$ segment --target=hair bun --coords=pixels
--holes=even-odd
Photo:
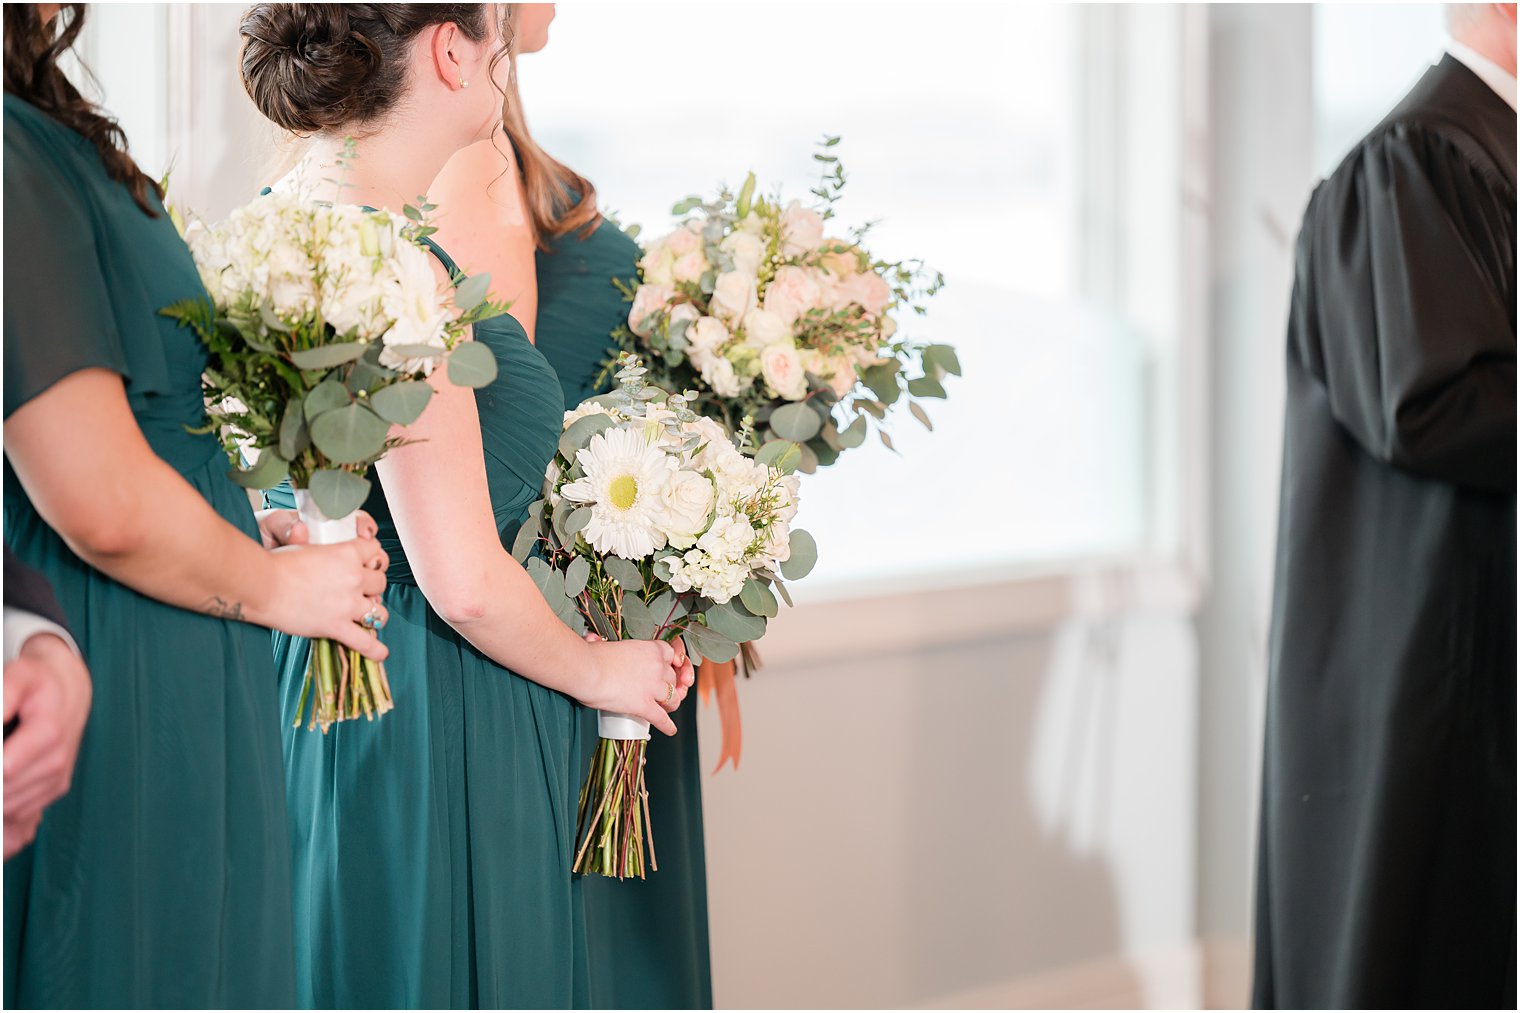
[[[262,113],[281,128],[300,134],[319,133],[365,117],[362,99],[366,86],[382,68],[382,50],[362,29],[363,9],[372,5],[267,3],[254,5],[244,15],[239,29],[244,41],[240,68],[246,90]]]

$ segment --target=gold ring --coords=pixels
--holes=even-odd
[[[673,700],[676,688],[674,682],[667,682],[667,693],[664,700],[664,704],[670,704]]]

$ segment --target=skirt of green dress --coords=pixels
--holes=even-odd
[[[570,873],[581,711],[571,700],[493,664],[442,622],[413,583],[392,583],[385,595],[391,618],[382,636],[391,651],[386,666],[396,708],[379,719],[341,722],[325,734],[292,724],[309,653],[309,641],[277,635],[275,649],[285,716],[286,772],[294,863],[298,996],[302,1006],[321,1008],[568,1008],[588,1005],[581,889]]]
[[[679,732],[673,738],[654,732],[647,750],[646,781],[658,870],[649,872],[645,880],[616,880],[594,875],[583,877],[588,945],[591,958],[591,1003],[594,1008],[625,1009],[711,1009],[712,1001],[701,791],[702,772],[697,731],[697,693],[691,693],[674,716]],[[591,712],[583,734],[588,744],[596,740],[595,712]],[[582,759],[583,775],[591,754],[588,746]]]
[[[22,497],[6,497],[5,541],[23,561],[47,574],[64,608],[93,676],[92,708],[69,792],[47,810],[35,843],[4,865],[4,1006],[84,1008],[289,1008],[294,1001],[291,886],[277,709],[267,630],[192,613],[142,596],[81,562]],[[212,461],[184,475],[224,517],[255,534],[245,494],[225,480],[225,459],[215,446]]]

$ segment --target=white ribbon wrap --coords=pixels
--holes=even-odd
[[[600,738],[614,740],[631,740],[648,739],[650,735],[650,725],[648,721],[630,715],[598,711]]]
[[[336,544],[355,539],[357,535],[357,510],[340,519],[329,519],[319,508],[308,490],[298,489],[294,491],[299,518],[307,525],[310,544]]]

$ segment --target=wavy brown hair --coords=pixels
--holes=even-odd
[[[518,168],[523,184],[524,198],[536,245],[547,252],[546,236],[558,237],[578,230],[585,236],[595,229],[600,219],[596,204],[596,191],[591,182],[551,156],[538,145],[526,124],[517,76],[517,52],[514,44],[509,50],[510,65],[503,106],[503,128],[516,153]],[[517,4],[513,4],[511,17],[515,17]]]
[[[86,4],[62,4],[51,19],[44,21],[39,4],[7,2],[4,6],[4,91],[31,104],[49,117],[81,134],[96,150],[108,176],[126,186],[141,209],[150,216],[157,217],[157,210],[148,193],[161,200],[163,193],[157,184],[140,169],[129,153],[127,139],[117,121],[97,105],[84,97],[59,67],[59,58],[75,44],[83,28]]]

